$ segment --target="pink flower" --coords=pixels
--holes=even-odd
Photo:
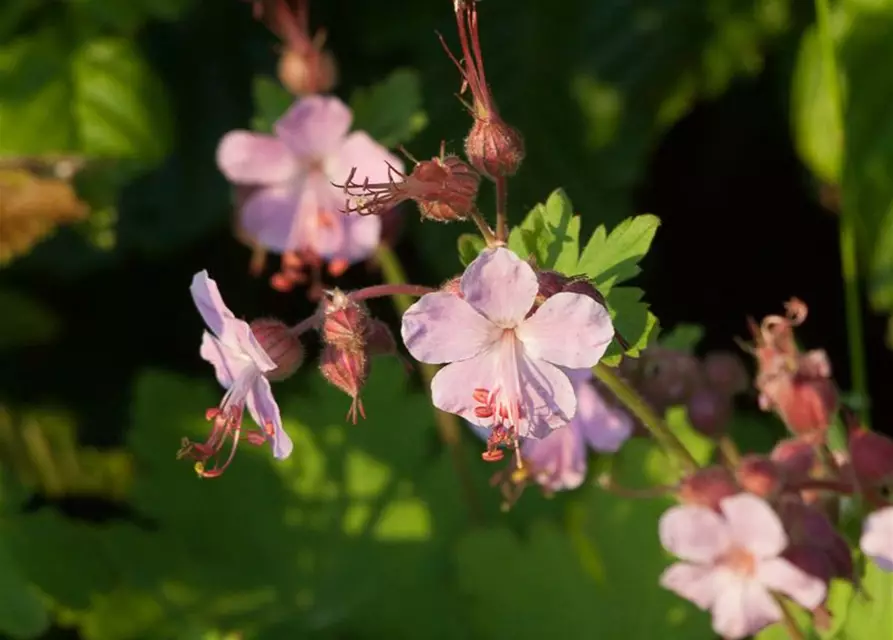
[[[309,96],[297,102],[274,126],[275,136],[239,130],[227,133],[220,142],[217,152],[217,165],[230,182],[239,185],[257,185],[261,187],[247,199],[240,211],[240,225],[247,236],[260,245],[276,252],[308,252],[328,260],[341,260],[352,263],[364,260],[373,252],[379,241],[382,222],[376,217],[364,217],[342,213],[345,203],[343,191],[332,184],[343,181],[353,170],[360,180],[378,181],[387,179],[389,165],[402,170],[402,163],[363,131],[347,134],[353,117],[348,107],[335,97]]]
[[[874,512],[867,517],[864,523],[860,544],[862,551],[868,556],[883,570],[893,572],[893,505]]]
[[[708,508],[690,505],[671,507],[662,517],[659,524],[660,539],[665,548],[683,560],[670,566],[661,577],[661,585],[706,610],[712,610],[714,632],[728,639],[739,639],[755,633],[766,626],[782,619],[782,612],[771,592],[784,593],[809,610],[814,609],[822,603],[827,592],[823,581],[806,573],[781,556],[789,543],[781,522],[767,502],[751,494],[742,493],[720,500],[720,514]]]
[[[527,319],[538,291],[537,278],[531,266],[507,249],[500,247],[483,251],[467,268],[460,281],[461,297],[445,292],[430,293],[421,298],[403,316],[402,337],[410,353],[419,361],[434,364],[451,363],[438,372],[432,382],[432,396],[435,406],[481,426],[503,428],[514,438],[524,437],[541,438],[555,428],[566,424],[576,414],[577,402],[572,383],[561,367],[578,369],[593,367],[604,354],[615,333],[607,309],[588,296],[563,292],[550,297]]]
[[[236,318],[224,303],[214,280],[210,279],[206,271],[195,274],[190,290],[194,301],[210,332],[204,332],[200,352],[201,356],[213,365],[218,382],[227,390],[219,407],[209,410],[206,415],[215,422],[211,435],[206,443],[185,443],[181,454],[197,459],[200,476],[218,476],[231,461],[238,443],[243,438],[256,445],[270,440],[275,458],[284,459],[291,454],[293,444],[282,426],[279,409],[272,392],[267,376],[275,373],[279,366],[263,349],[247,323]],[[204,470],[204,463],[220,452],[228,436],[233,439],[232,450],[225,462],[211,470]],[[242,434],[242,415],[246,406],[261,432]]]

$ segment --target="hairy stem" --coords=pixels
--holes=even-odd
[[[629,384],[618,375],[614,369],[599,362],[592,370],[596,378],[605,385],[630,412],[633,416],[637,418],[665,450],[669,454],[677,459],[688,472],[694,472],[699,468],[699,464],[686,447],[669,428],[664,421]]]
[[[461,434],[461,426],[456,416],[434,408],[434,415],[439,436],[448,449],[454,469],[459,479],[470,517],[475,522],[481,522],[483,513],[473,481],[463,456]],[[397,256],[389,246],[383,244],[378,247],[376,256],[386,283],[393,285],[406,285],[406,276]],[[398,314],[403,315],[411,303],[411,299],[405,295],[396,295],[392,298]],[[436,366],[420,363],[421,374],[428,389],[437,370]]]
[[[500,176],[495,179],[496,193],[496,214],[497,218],[496,229],[496,238],[500,241],[507,242],[508,236],[507,210],[507,180],[504,176]]]
[[[476,210],[472,210],[469,215],[477,226],[488,247],[494,246],[499,243],[497,238],[480,212]]]

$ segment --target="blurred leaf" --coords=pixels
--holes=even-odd
[[[586,274],[599,288],[605,294],[616,284],[636,276],[641,270],[637,264],[647,253],[660,223],[656,216],[645,214],[626,219],[618,225],[608,234],[604,225],[599,226],[593,234],[583,251],[576,269],[580,273]]]
[[[147,163],[155,163],[165,156],[171,142],[171,123],[164,87],[128,39],[104,37],[74,42],[53,28],[45,28],[35,34],[14,40],[0,49],[0,92],[4,97],[0,110],[0,121],[16,125],[5,127],[0,142],[0,154],[31,155],[58,152],[78,152],[88,156],[138,159]]]
[[[0,308],[3,312],[0,316],[0,350],[16,347],[36,345],[52,341],[59,329],[57,317],[41,303],[30,297],[9,289],[0,289]]]
[[[607,366],[618,366],[624,354],[631,357],[638,357],[643,349],[656,340],[659,330],[658,319],[650,312],[648,303],[642,302],[643,290],[633,287],[617,287],[611,289],[606,298],[616,331],[629,343],[630,349],[624,352],[616,340],[612,342],[602,360]]]
[[[255,112],[251,122],[252,129],[258,132],[271,133],[275,122],[295,103],[295,97],[286,90],[278,81],[266,76],[256,76],[253,80],[252,89]]]
[[[192,4],[193,0],[129,0],[125,2],[109,2],[105,0],[69,0],[70,10],[74,12],[74,19],[100,28],[107,27],[126,33],[135,31],[146,22],[152,19],[171,21],[176,19]]]
[[[868,560],[861,585],[864,592],[853,596],[846,611],[844,624],[840,634],[841,638],[847,640],[874,640],[889,636],[893,625],[893,573],[883,571],[874,563]]]
[[[34,638],[42,635],[50,625],[49,615],[40,597],[24,577],[19,565],[19,558],[12,554],[5,541],[5,532],[3,532],[4,537],[0,537],[0,632],[14,638]]]
[[[806,634],[804,640],[859,640],[856,636],[851,636],[841,633],[847,619],[847,610],[854,595],[852,585],[842,580],[833,580],[830,585],[828,599],[826,605],[831,613],[831,623],[829,628],[824,630],[816,628],[812,622],[811,615],[796,604],[791,603],[790,607],[800,630]],[[783,623],[776,623],[766,628],[755,636],[755,640],[787,640],[791,637]]]
[[[704,326],[693,324],[679,323],[671,329],[662,333],[659,341],[660,345],[668,349],[689,353],[693,353],[703,338],[704,334]]]
[[[480,235],[474,234],[462,234],[458,240],[458,248],[460,261],[464,267],[475,259],[482,250],[486,247],[486,243]]]
[[[507,246],[523,258],[534,255],[538,268],[553,270],[570,275],[577,275],[576,268],[579,245],[580,218],[573,215],[573,207],[566,193],[560,188],[551,193],[545,204],[537,204],[519,225],[511,230]]]
[[[427,125],[428,119],[423,109],[421,88],[418,72],[408,69],[398,69],[390,74],[386,79],[370,87],[356,90],[351,97],[350,105],[354,113],[354,129],[363,130],[387,148],[408,142]]]

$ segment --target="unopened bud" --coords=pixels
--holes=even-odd
[[[800,483],[808,479],[817,461],[817,457],[814,446],[809,443],[795,438],[779,441],[770,454],[770,459],[784,472],[786,482],[794,484]]]
[[[394,337],[388,325],[382,321],[370,317],[365,335],[366,349],[367,356],[371,357],[379,355],[392,355],[397,353],[397,345]]]
[[[734,396],[745,392],[749,385],[748,374],[741,359],[735,354],[724,351],[715,351],[707,354],[704,358],[702,365],[706,381],[717,390],[729,396]]]
[[[639,359],[625,359],[622,363],[620,369],[642,395],[659,413],[670,407],[684,404],[693,392],[700,387],[702,382],[700,364],[696,358],[690,354],[657,346],[647,347]]]
[[[737,467],[735,473],[736,479],[741,488],[760,497],[769,499],[773,497],[781,490],[783,483],[783,472],[775,463],[765,456],[754,454],[750,454],[743,457]]]
[[[893,439],[882,434],[859,427],[850,430],[848,442],[852,471],[861,484],[873,487],[879,487],[893,480]]]
[[[554,295],[564,290],[569,281],[568,277],[558,272],[546,270],[536,271],[538,286],[537,300],[540,304]]]
[[[336,289],[327,296],[323,303],[323,320],[321,330],[322,337],[325,343],[339,349],[350,350],[363,350],[369,319],[365,310],[341,291]]]
[[[264,373],[269,380],[278,381],[284,380],[294,374],[303,362],[304,350],[299,338],[291,333],[288,326],[276,319],[256,319],[249,324],[255,338],[270,358],[277,366],[273,371]]]
[[[809,548],[817,550],[828,564],[829,577],[839,577],[852,580],[854,575],[851,552],[848,545],[825,514],[814,507],[806,505],[799,498],[790,497],[780,500],[778,507],[778,513],[790,540],[790,548]],[[802,559],[805,554],[799,551],[797,555]],[[813,559],[819,556],[812,554]],[[818,570],[813,564],[812,569]]]
[[[720,501],[725,498],[741,492],[740,488],[736,483],[730,472],[721,466],[713,466],[700,469],[687,477],[681,482],[676,496],[682,504],[702,506],[718,511]]]
[[[351,351],[338,348],[328,344],[323,350],[320,362],[320,371],[327,381],[351,397],[353,401],[346,417],[357,423],[357,413],[365,419],[365,411],[359,395],[366,381],[369,370],[369,361],[363,350]]]
[[[476,206],[476,201],[481,177],[470,166],[453,154],[418,163],[410,175],[408,182],[414,180],[424,185],[428,195],[416,199],[423,218],[443,222],[447,222],[466,219]]]
[[[441,285],[440,291],[452,294],[463,299],[464,297],[461,290],[461,276],[457,276],[448,280]]]
[[[728,396],[709,387],[704,386],[696,390],[691,394],[686,403],[687,412],[691,425],[699,432],[709,437],[718,437],[725,433],[733,411],[732,403]]]
[[[278,77],[283,86],[293,95],[300,96],[330,92],[337,82],[337,67],[333,56],[327,51],[313,48],[303,52],[287,48],[282,54],[279,60],[277,72]]]
[[[492,116],[486,119],[476,118],[465,143],[466,156],[473,167],[481,173],[494,180],[499,177],[513,176],[519,168],[525,156],[525,147],[523,138],[520,132],[500,119]]]

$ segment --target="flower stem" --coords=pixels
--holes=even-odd
[[[470,517],[473,522],[481,522],[483,512],[470,474],[463,456],[460,425],[456,416],[434,408],[434,416],[439,436],[449,451],[453,466],[461,484]],[[389,246],[383,244],[378,247],[376,256],[386,283],[390,285],[406,285],[406,276],[397,256]],[[395,308],[400,316],[407,310],[411,303],[409,296],[402,294],[392,297]],[[420,363],[421,373],[427,387],[430,388],[431,381],[437,371],[436,366]]]
[[[413,296],[418,297],[437,291],[430,287],[418,285],[406,284],[382,284],[372,286],[349,293],[348,297],[355,302],[388,296],[399,297],[401,306],[404,310],[411,304],[409,297]]]
[[[844,286],[846,321],[852,383],[852,389],[858,398],[858,412],[863,424],[867,427],[869,418],[867,408],[867,376],[859,279],[858,251],[856,232],[856,212],[844,203],[840,208],[839,244],[841,256],[841,267]],[[843,109],[834,39],[831,32],[829,0],[815,0],[818,36],[822,59],[822,72],[831,97],[831,120],[843,124]]]
[[[470,212],[470,216],[478,228],[488,247],[491,247],[499,244],[497,237],[496,237],[486,221],[478,210],[475,209]]]
[[[717,444],[718,448],[730,469],[734,470],[740,462],[740,454],[737,447],[732,439],[728,435],[724,435],[719,438]]]
[[[608,388],[617,398],[644,426],[668,453],[675,456],[688,472],[695,472],[700,465],[686,447],[670,429],[664,421],[627,382],[617,375],[614,369],[600,363],[592,369],[594,376]]]
[[[503,176],[499,176],[495,178],[496,196],[496,214],[497,218],[496,229],[496,237],[499,241],[506,242],[508,238],[507,209],[507,202],[508,188],[507,179]]]

